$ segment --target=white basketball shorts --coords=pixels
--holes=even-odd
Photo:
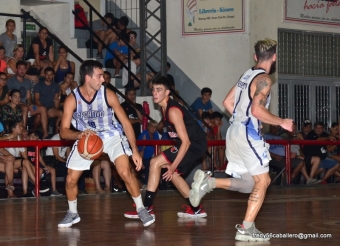
[[[104,147],[103,152],[108,154],[110,160],[114,163],[116,159],[120,156],[125,154],[126,155],[131,156],[132,154],[127,138],[124,136],[115,136],[104,139],[102,139],[103,141]],[[72,147],[70,154],[67,160],[67,165],[66,163],[67,168],[75,170],[89,170],[93,160],[87,160],[81,157],[78,151],[77,147],[78,141],[76,141]]]
[[[251,128],[247,128],[244,124],[238,123],[233,123],[229,128],[227,132],[226,139],[226,155],[228,162],[226,173],[235,177],[238,177],[242,174],[249,172],[252,176],[265,173],[269,171],[269,162],[271,159],[269,151],[269,145],[263,140],[262,136],[258,136],[257,132]]]

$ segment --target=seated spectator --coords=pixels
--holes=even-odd
[[[16,76],[14,76],[8,79],[7,85],[10,90],[16,89],[20,91],[20,104],[23,110],[23,124],[25,129],[27,128],[28,112],[32,116],[40,116],[35,118],[34,125],[35,130],[41,124],[43,132],[43,138],[48,137],[47,125],[48,127],[47,114],[46,108],[41,106],[32,104],[32,97],[31,93],[32,87],[31,82],[27,79],[25,77],[27,70],[27,66],[26,62],[22,61],[18,61],[16,65],[17,72]]]
[[[0,172],[4,173],[5,175],[5,184],[8,195],[8,198],[16,198],[16,197],[13,192],[15,188],[13,184],[14,164],[14,157],[11,155],[9,153],[6,149],[2,148],[0,148]]]
[[[95,34],[104,42],[105,42],[106,34],[107,29],[108,29],[106,24],[100,19],[96,20],[95,19],[92,23],[92,29]],[[95,50],[96,48],[98,49],[96,58],[99,59],[103,59],[102,50],[103,50],[103,46],[101,42],[97,40],[97,38],[93,36],[92,45],[92,46]],[[114,18],[113,14],[111,13],[107,13],[104,15],[104,19],[110,24],[111,24]],[[86,43],[86,47],[89,48],[90,48],[91,43],[90,45],[91,40],[88,40]],[[108,45],[108,43],[105,44]]]
[[[279,168],[277,169],[281,170],[286,166],[285,155],[285,150],[284,146],[280,145],[270,144],[269,152],[272,159],[269,163],[270,167]],[[291,166],[292,170],[291,177],[293,181],[296,176],[297,176],[303,167],[305,165],[303,160],[297,157],[295,153],[291,153]],[[280,127],[275,125],[270,125],[269,130],[270,131],[266,133],[262,136],[266,140],[282,140],[283,138],[279,136],[278,135],[278,134]]]
[[[201,90],[201,97],[197,98],[191,106],[191,107],[194,111],[196,115],[196,117],[201,118],[202,113],[207,111],[208,112],[212,114],[213,112],[213,108],[212,104],[210,100],[211,98],[212,92],[213,91],[209,88],[206,87]]]
[[[55,126],[56,132],[62,116],[62,112],[59,108],[59,96],[60,88],[58,84],[53,82],[54,75],[54,71],[52,67],[47,67],[44,72],[45,74],[45,81],[39,82],[35,87],[34,100],[35,98],[35,104],[41,106],[45,107],[47,110],[47,116],[50,118],[57,118],[56,123],[56,128]]]
[[[13,52],[12,54],[14,48],[17,44],[17,37],[14,33],[16,26],[16,24],[14,20],[12,19],[8,19],[6,22],[6,32],[2,33],[0,36],[0,46],[4,46],[6,51],[6,55],[7,57],[11,57],[13,56]]]
[[[340,150],[338,145],[328,145],[327,147],[328,157],[335,160],[339,163],[340,163],[340,159],[339,152]],[[337,122],[333,122],[330,128],[330,132],[329,136],[337,141],[339,140],[339,125]],[[338,183],[340,182],[340,170],[338,169],[334,174],[336,177],[335,182]]]
[[[325,174],[320,181],[322,185],[327,183],[327,179],[333,175],[339,168],[339,162],[336,160],[329,158],[327,152],[327,146],[325,145],[305,145],[303,149],[303,152],[305,156],[319,156],[321,160],[320,168],[327,170]],[[324,130],[324,123],[322,122],[316,122],[314,125],[314,129],[306,135],[306,140],[329,140],[333,141],[337,140],[332,136],[329,136]]]
[[[124,63],[127,61],[128,55],[128,48],[125,44],[123,40],[119,39],[118,40],[114,42],[109,45],[109,49],[113,52],[113,54],[107,50],[106,55],[104,61],[105,67],[111,68],[115,68],[115,73],[114,77],[120,77],[119,72],[122,66],[120,60]],[[120,61],[116,60],[118,58]]]
[[[59,109],[62,110],[63,110],[63,105],[65,101],[67,96],[77,87],[77,83],[78,82],[74,81],[74,74],[71,72],[67,72],[65,76],[63,81],[58,85],[60,85],[59,104]]]
[[[23,120],[23,112],[22,108],[20,104],[20,91],[16,89],[14,89],[10,91],[9,96],[9,103],[3,106],[1,112],[2,119],[0,120],[2,121],[4,126],[7,130],[8,133],[8,123],[11,122],[22,122]]]
[[[111,167],[110,162],[108,158],[102,159],[99,158],[93,162],[91,166],[92,170],[92,174],[95,186],[96,192],[98,194],[112,193],[111,192]],[[101,170],[103,170],[103,175],[105,184],[104,191],[102,188],[100,182],[100,176]]]
[[[14,47],[13,52],[13,57],[9,57],[9,58],[7,61],[7,76],[10,77],[15,76],[16,72],[17,74],[16,65],[17,61],[19,61],[23,60],[24,54],[24,49],[23,45],[19,44],[18,44]],[[25,77],[35,83],[37,83],[39,80],[38,76],[34,75],[30,75],[26,74]],[[30,66],[30,63],[27,63],[29,69]]]
[[[103,74],[104,80],[105,81],[101,84],[107,87],[109,89],[113,91],[115,91],[114,88],[114,87],[111,83],[111,78],[112,76],[110,72],[106,71],[104,71],[104,76]],[[119,96],[118,98],[120,98]]]
[[[169,72],[171,68],[171,65],[168,61],[167,63],[167,78],[169,79],[170,83],[171,89],[175,90],[175,84],[174,77],[170,74],[169,73]]]
[[[303,123],[302,127],[302,131],[298,133],[297,134],[297,139],[301,140],[305,140],[308,134],[308,133],[312,131],[312,124],[310,120],[305,120]]]
[[[129,33],[128,31],[129,45],[132,47],[136,50],[139,49],[140,46],[139,45],[137,42],[137,33],[134,31],[130,31]],[[132,56],[134,55],[133,53]]]
[[[215,138],[213,139],[218,140],[222,140],[221,129],[221,128],[223,124],[222,120],[223,116],[222,114],[216,111],[212,113],[211,118],[213,122],[213,130]],[[225,146],[215,146],[214,149],[214,157],[215,155],[214,162],[214,167],[218,170],[223,170],[224,166],[225,154]],[[218,159],[218,163],[217,165],[217,161]]]
[[[39,156],[39,158],[40,168],[44,170],[45,175],[51,174],[51,183],[52,189],[51,196],[61,196],[62,194],[58,192],[58,190],[56,188],[56,172],[55,168],[52,167],[47,165],[46,164],[42,157],[41,153]],[[27,147],[27,154],[29,161],[33,164],[35,164],[36,152],[35,147]],[[30,130],[28,134],[28,139],[34,141],[40,140],[39,139],[39,135],[40,135],[39,131],[34,130]]]
[[[28,177],[35,185],[35,169],[33,165],[28,159],[27,152],[26,148],[6,148],[6,149],[11,155],[15,157],[14,164],[14,168],[17,169],[21,169],[22,171],[22,179],[23,193],[23,197],[32,197],[30,196],[32,195],[27,192],[28,188]],[[21,140],[20,134],[21,136],[23,132],[22,122],[10,122],[9,125],[9,132],[10,132],[12,137],[14,137],[10,140]],[[40,192],[43,193],[48,191],[50,189],[45,187],[41,187]],[[38,171],[40,172],[39,178],[43,172],[42,168]]]
[[[40,70],[41,76],[42,74],[43,77],[45,68],[53,66],[54,58],[53,44],[52,42],[48,37],[48,29],[45,27],[41,27],[39,30],[39,36],[34,38],[31,43],[31,45],[27,54],[27,59],[31,64],[34,67]]]
[[[300,145],[291,145],[291,153],[295,154],[297,158],[303,159],[305,161],[305,165],[302,169],[301,172],[303,175],[308,185],[318,183],[318,181],[314,178],[319,168],[321,160],[318,156],[304,156],[304,155],[300,147]],[[293,121],[292,132],[290,132],[286,130],[285,131],[281,136],[283,139],[288,140],[297,140],[297,129],[295,121],[294,123]],[[311,173],[308,175],[307,171]]]
[[[9,102],[9,90],[7,84],[7,76],[4,72],[0,72],[0,112],[1,112],[1,108]],[[1,116],[1,113],[0,114]]]
[[[5,54],[6,52],[4,47],[2,46],[0,46],[0,72],[6,72],[7,70],[7,66],[5,58]]]
[[[138,146],[138,148],[140,155],[143,159],[143,167],[141,171],[142,183],[145,185],[147,185],[148,178],[149,176],[150,162],[155,153],[155,147],[153,146]],[[138,140],[159,140],[159,136],[157,130],[158,125],[157,121],[153,120],[149,121],[147,125],[147,129],[142,132],[138,137]],[[158,150],[159,154],[160,152],[160,147]]]
[[[59,46],[58,51],[58,57],[57,61],[53,62],[53,66],[55,73],[54,81],[58,83],[63,82],[66,75],[70,72],[74,74],[75,74],[75,63],[71,61],[67,60],[68,52],[67,53],[67,48],[64,46]]]
[[[128,70],[124,67],[122,73],[122,85],[127,88],[138,88],[140,87],[140,83],[130,74],[129,74]],[[130,68],[131,73],[135,74],[138,79],[140,80],[140,76],[141,75],[137,74],[137,69],[139,68],[141,61],[139,55],[140,54],[137,54],[133,56],[130,62]],[[124,64],[128,67],[128,62]]]
[[[143,108],[141,104],[136,103],[136,90],[133,88],[127,88],[125,91],[125,95],[130,101],[134,102],[136,106],[131,105],[131,104],[126,101],[120,104],[128,117],[130,122],[132,125],[136,137],[140,135],[141,131],[142,115],[139,110],[142,110]]]

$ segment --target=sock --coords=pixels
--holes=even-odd
[[[200,206],[194,207],[191,205],[189,198],[186,198],[187,201],[189,205],[194,212],[197,212],[200,208]]]
[[[214,189],[216,188],[216,179],[212,177],[208,179],[208,183],[211,188]]]
[[[246,229],[250,229],[248,228],[253,227],[251,226],[255,223],[253,222],[249,222],[243,221],[243,227]]]
[[[136,211],[140,210],[139,209],[139,208],[143,208],[144,207],[141,196],[140,194],[138,197],[132,197],[136,206]]]
[[[144,206],[149,208],[150,207],[153,205],[153,201],[156,194],[156,192],[154,192],[146,190],[146,192],[144,200]]]
[[[73,213],[78,213],[77,208],[77,199],[73,201],[68,201],[69,206],[69,210]]]

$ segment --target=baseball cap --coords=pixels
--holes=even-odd
[[[309,125],[312,125],[312,122],[311,121],[307,119],[307,121],[306,119],[303,123],[304,128],[305,127]]]

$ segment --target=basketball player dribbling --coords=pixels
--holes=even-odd
[[[189,199],[193,206],[197,205],[205,194],[211,191],[215,188],[221,188],[246,193],[250,193],[247,210],[242,224],[235,225],[237,230],[235,239],[241,241],[267,241],[271,238],[264,238],[260,231],[256,229],[254,221],[263,203],[267,188],[270,184],[269,169],[269,161],[271,160],[268,148],[261,135],[261,122],[274,125],[279,125],[288,131],[292,131],[293,119],[282,119],[272,114],[268,111],[272,81],[268,75],[275,72],[276,53],[277,41],[268,39],[258,41],[255,45],[255,55],[254,57],[257,62],[255,66],[244,73],[236,84],[227,95],[223,103],[226,109],[232,116],[226,138],[226,155],[229,162],[227,168],[226,173],[233,176],[235,178],[214,178],[210,177],[200,170],[196,170]]]
[[[141,169],[142,165],[142,161],[137,148],[133,129],[114,92],[102,86],[104,73],[100,62],[92,60],[87,60],[80,66],[80,86],[73,90],[71,94],[66,98],[64,105],[64,112],[61,122],[60,133],[61,139],[74,140],[78,140],[84,135],[97,134],[103,141],[104,148],[103,152],[107,153],[110,159],[115,165],[118,173],[124,181],[127,189],[131,195],[136,205],[136,210],[145,227],[151,224],[156,220],[147,211],[144,207],[136,178],[131,174],[128,156],[131,155],[137,171]],[[66,195],[68,200],[69,208],[65,217],[58,225],[58,227],[70,227],[74,224],[79,222],[80,218],[77,209],[78,180],[84,170],[89,170],[93,160],[88,160],[81,157],[78,152],[77,145],[78,141],[76,141],[72,149],[67,161],[68,174],[66,180]],[[79,131],[70,130],[71,123]],[[114,112],[121,123],[120,125],[115,117]]]

